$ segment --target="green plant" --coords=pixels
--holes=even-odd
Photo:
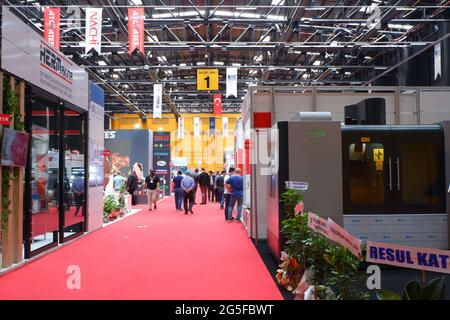
[[[445,300],[445,277],[439,277],[431,280],[423,285],[418,280],[414,280],[410,281],[406,284],[404,288],[401,296],[388,290],[380,290],[377,294],[377,298],[380,300]]]
[[[109,216],[112,212],[118,208],[114,195],[107,195],[104,200],[103,213],[104,217],[109,217]]]
[[[360,269],[361,261],[345,248],[338,246],[331,245],[326,250],[324,257],[330,268],[329,281],[330,286],[333,286],[337,292],[336,299],[341,300],[365,300],[369,298],[369,294],[360,289],[364,287],[365,273]]]
[[[294,215],[294,209],[298,202],[302,201],[303,200],[303,196],[302,195],[298,193],[298,191],[292,189],[288,189],[288,190],[281,194],[281,200],[284,204],[284,213],[286,218],[288,218]]]

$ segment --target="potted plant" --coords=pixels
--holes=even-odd
[[[119,216],[122,217],[129,212],[128,211],[126,204],[126,186],[124,185],[120,188],[119,192],[118,203],[118,207],[120,214]]]
[[[114,195],[109,195],[104,198],[103,215],[103,221],[106,223],[112,218],[113,214],[113,213],[117,208],[116,201]]]

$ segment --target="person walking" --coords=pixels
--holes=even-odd
[[[214,202],[215,194],[214,186],[215,184],[215,179],[216,177],[213,171],[209,171],[210,183],[209,182],[208,193],[208,201],[213,202]]]
[[[216,189],[218,194],[217,197],[218,202],[219,200],[220,205],[220,209],[224,209],[224,176],[226,172],[224,171],[221,172],[223,173],[218,173],[215,181]]]
[[[208,174],[209,173],[206,173],[204,168],[202,168],[199,177],[199,182],[201,193],[202,200],[201,204],[203,205],[207,203],[207,194],[210,183],[210,178]]]
[[[180,184],[183,191],[183,198],[184,208],[185,214],[188,214],[188,210],[192,215],[194,213],[192,209],[193,209],[195,193],[195,182],[193,178],[192,179],[191,174],[188,170],[185,177],[182,180]]]
[[[219,193],[216,183],[214,185],[215,201],[220,203],[221,202],[221,198],[219,197]],[[216,179],[220,176],[220,172],[218,170],[216,173]]]
[[[173,179],[173,187],[175,195],[175,202],[176,210],[184,210],[182,209],[183,195],[183,190],[181,186],[181,182],[183,179],[182,172],[180,171],[178,171],[176,176]]]
[[[156,176],[154,170],[150,170],[149,174],[145,179],[145,187],[147,192],[148,206],[148,210],[152,212],[152,206],[153,204],[155,211],[157,208],[157,202],[160,190],[160,178]]]
[[[196,195],[199,184],[199,171],[197,167],[194,171],[195,172],[190,172],[190,176],[193,178],[195,183],[195,187],[193,191],[194,192],[194,204],[198,204],[195,202],[196,200]]]
[[[231,197],[230,204],[228,210],[228,217],[227,221],[230,222],[234,220],[240,223],[241,217],[242,208],[243,200],[243,179],[240,175],[241,171],[239,167],[235,170],[235,174],[225,181],[225,187],[228,188],[231,193]],[[236,219],[233,219],[232,212],[233,214],[234,207],[237,202],[237,212]]]
[[[225,220],[228,221],[228,209],[230,204],[231,198],[231,191],[228,190],[225,185],[224,192],[224,201],[225,205],[224,208]],[[234,167],[230,167],[228,172],[229,173],[224,176],[224,183],[232,176],[233,176],[235,169]]]
[[[136,201],[135,192],[138,186],[138,178],[135,172],[131,170],[129,176],[127,180],[127,190],[130,195],[131,195],[132,201],[132,205],[136,205]]]
[[[84,215],[83,205],[84,201],[84,177],[82,173],[77,173],[73,181],[72,186],[72,191],[74,195],[74,199],[76,207],[75,216],[77,216],[80,209],[81,207],[82,215]]]

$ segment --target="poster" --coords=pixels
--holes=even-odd
[[[164,191],[166,196],[170,196],[170,192],[171,174],[170,169],[171,157],[170,136],[170,132],[153,132],[153,169],[155,170],[155,174],[161,178],[161,186],[164,186]]]

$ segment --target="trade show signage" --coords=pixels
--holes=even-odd
[[[450,274],[450,251],[427,248],[404,246],[392,244],[367,241],[367,249],[366,260],[371,263],[382,264],[434,272],[446,273]]]
[[[128,25],[129,45],[129,49],[128,54],[132,54],[135,49],[138,49],[141,53],[145,53],[144,46],[144,8],[128,8]]]
[[[50,43],[54,47],[59,50],[60,48],[60,8],[52,8],[46,7],[44,10],[44,39]]]
[[[178,120],[178,139],[183,139],[184,137],[184,119],[183,117],[179,117]]]
[[[153,97],[153,118],[162,118],[162,84],[160,83],[156,84],[154,84]]]
[[[285,182],[286,189],[292,189],[300,191],[307,191],[308,189],[308,182],[287,181],[286,181]]]
[[[223,137],[227,137],[229,132],[228,131],[228,119],[227,117],[223,117],[222,120],[222,133]]]
[[[85,42],[86,40],[85,52],[86,54],[92,49],[96,50],[99,53],[101,53],[101,48],[102,26],[102,8],[86,8],[86,27]]]
[[[170,196],[170,168],[171,158],[170,151],[171,153],[170,142],[170,132],[153,132],[153,151],[154,149],[153,158],[153,167],[156,175],[161,176],[165,179],[165,194]],[[162,180],[160,185],[163,185]]]
[[[10,125],[11,123],[11,114],[0,114],[0,125]]]
[[[196,137],[200,136],[200,119],[199,117],[195,117],[193,118],[194,128],[194,137]]]
[[[214,90],[218,90],[219,88],[219,78],[218,69],[197,69],[197,90],[202,91]]]
[[[37,33],[12,13],[8,8],[4,7],[3,12],[2,23],[1,68],[8,72],[57,96],[85,110],[88,110],[89,98],[89,84],[87,71],[77,65],[46,41]]]
[[[238,69],[236,68],[227,68],[226,71],[226,97],[232,96],[237,97],[237,77]]]
[[[442,66],[441,57],[441,43],[437,43],[434,47],[434,77],[435,81],[441,74],[442,70],[441,64]]]

